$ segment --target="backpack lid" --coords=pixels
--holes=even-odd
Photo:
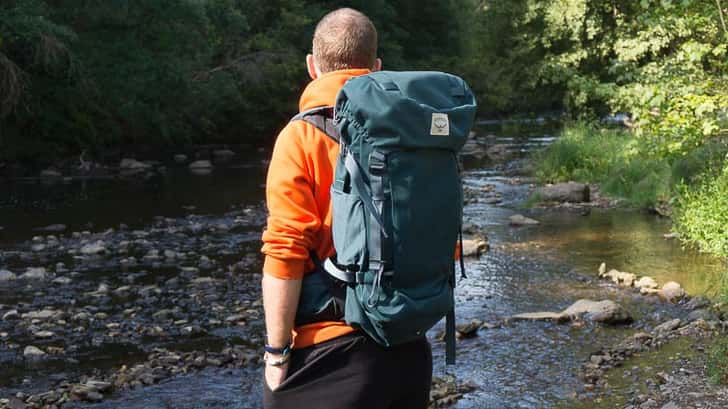
[[[381,71],[349,79],[337,96],[335,110],[335,118],[343,143],[352,144],[358,137],[372,137],[371,143],[377,147],[394,146],[404,148],[440,148],[458,151],[464,145],[473,123],[477,106],[472,92],[464,80],[454,75],[440,72],[416,71],[406,72]]]

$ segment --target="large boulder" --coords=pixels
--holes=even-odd
[[[615,302],[610,300],[596,301],[583,299],[576,302],[562,312],[543,312],[519,314],[510,317],[510,320],[550,320],[562,322],[583,318],[590,321],[608,324],[624,324],[632,322],[633,319],[625,309]]]
[[[576,302],[571,306],[562,312],[563,315],[577,318],[582,316],[587,320],[609,324],[619,324],[630,323],[633,319],[625,309],[615,302],[610,300],[596,301],[582,299]]]
[[[590,202],[590,189],[588,185],[582,183],[568,182],[544,186],[536,190],[536,193],[542,201],[551,202]]]

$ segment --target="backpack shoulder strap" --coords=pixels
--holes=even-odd
[[[293,117],[290,121],[302,120],[312,125],[324,133],[330,138],[339,144],[339,134],[333,122],[333,107],[318,107],[301,112]]]

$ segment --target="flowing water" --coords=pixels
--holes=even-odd
[[[492,250],[478,259],[467,261],[467,276],[457,288],[457,316],[461,323],[476,319],[495,324],[515,313],[562,310],[578,299],[613,299],[628,309],[636,319],[633,325],[622,327],[559,324],[548,322],[517,322],[478,331],[478,336],[458,341],[458,365],[452,369],[444,368],[444,344],[434,340],[443,329],[442,323],[432,330],[436,377],[450,372],[459,380],[474,383],[478,388],[455,404],[455,408],[568,407],[574,397],[585,392],[577,374],[581,365],[595,350],[614,344],[635,331],[647,330],[668,318],[685,316],[683,309],[616,288],[596,279],[597,266],[604,261],[608,267],[654,277],[660,282],[678,281],[692,294],[711,293],[721,265],[715,260],[680,248],[679,244],[662,238],[670,229],[668,221],[647,213],[624,210],[530,210],[522,207],[528,197],[527,158],[530,153],[552,142],[557,126],[547,121],[521,122],[481,122],[475,149],[497,147],[503,155],[500,160],[478,159],[479,154],[466,160],[465,185],[469,195],[464,215],[469,228],[487,236]],[[5,250],[0,267],[18,270],[30,265],[24,257],[13,257],[13,253],[27,244],[42,226],[61,223],[67,225],[68,231],[117,229],[114,234],[161,224],[234,225],[210,236],[204,243],[161,236],[157,246],[192,249],[215,245],[212,252],[198,251],[222,263],[235,263],[235,259],[248,258],[250,273],[260,268],[257,240],[264,220],[263,207],[266,152],[240,152],[245,159],[217,167],[210,176],[195,176],[171,164],[166,172],[146,178],[75,181],[59,184],[16,182],[4,186],[0,198],[0,249]],[[117,408],[260,408],[260,373],[258,369],[230,370],[210,368],[173,378],[158,385],[121,392],[98,404],[77,403],[69,407]],[[18,391],[38,391],[60,379],[113,368],[143,359],[138,350],[126,344],[113,348],[99,347],[76,353],[74,365],[56,361],[32,367],[17,360],[18,350],[0,350],[0,391],[0,398]],[[195,345],[173,340],[162,347],[218,350],[232,339],[245,338],[245,329],[222,327]],[[7,309],[18,303],[31,303],[39,294],[34,288],[14,289],[11,284],[0,284],[0,301]],[[114,271],[103,264],[80,275],[89,291],[102,282],[117,283]],[[536,227],[510,227],[508,218],[519,212],[542,222]],[[178,269],[161,267],[147,274],[174,278]],[[257,298],[255,278],[242,298]]]

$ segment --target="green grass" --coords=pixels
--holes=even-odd
[[[653,207],[669,198],[671,174],[670,166],[662,161],[646,159],[637,154],[637,143],[631,134],[621,130],[601,129],[582,123],[574,123],[566,126],[559,138],[547,149],[536,156],[536,176],[542,182],[553,182],[576,181],[599,184],[607,195],[626,199],[628,204],[640,207]]]

